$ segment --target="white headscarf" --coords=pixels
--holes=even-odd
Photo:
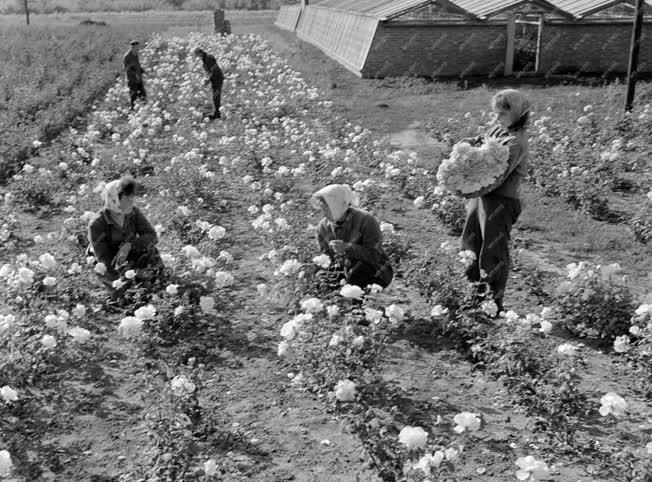
[[[324,199],[329,208],[334,221],[340,220],[344,215],[350,206],[357,206],[358,202],[358,197],[351,189],[348,184],[333,184],[325,187],[314,193],[311,198],[312,203],[315,208],[319,208],[319,198]]]
[[[102,195],[104,202],[104,207],[113,213],[120,215],[124,214],[120,207],[119,197],[118,192],[120,184],[120,180],[114,180],[107,184],[106,185],[103,190]]]
[[[518,122],[524,115],[530,111],[531,105],[529,101],[522,92],[514,89],[505,89],[496,94],[495,98],[501,97],[510,107],[509,111],[512,115],[512,124]]]

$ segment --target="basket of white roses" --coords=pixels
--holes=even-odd
[[[497,181],[504,176],[509,167],[509,146],[513,140],[513,136],[503,137],[485,136],[481,144],[476,146],[464,141],[455,144],[449,157],[442,162],[437,173],[437,179],[440,185],[459,196],[470,198],[481,196],[490,187],[495,185]]]

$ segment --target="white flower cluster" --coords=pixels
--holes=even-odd
[[[459,192],[463,194],[471,194],[491,185],[507,170],[509,163],[509,148],[505,145],[503,140],[491,137],[486,137],[482,145],[477,147],[471,146],[468,142],[455,143],[450,157],[442,162],[437,173],[438,182],[452,192]]]

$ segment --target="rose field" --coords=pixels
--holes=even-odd
[[[101,94],[74,98],[75,123],[49,137],[33,117],[22,139],[12,130],[22,154],[11,159],[17,168],[0,188],[0,479],[74,481],[455,481],[460,480],[649,481],[652,475],[652,195],[650,177],[652,87],[641,82],[634,113],[621,115],[623,85],[523,85],[535,106],[523,215],[513,231],[513,266],[502,314],[491,301],[477,303],[463,273],[470,253],[458,250],[464,203],[437,184],[436,173],[456,139],[478,134],[491,124],[488,102],[496,86],[470,87],[405,79],[356,80],[317,50],[266,24],[233,23],[235,35],[220,37],[204,33],[159,32],[150,36],[141,53],[149,101],[130,112],[125,81],[108,82],[113,72],[85,81]],[[157,230],[166,277],[130,286],[120,306],[110,303],[95,274],[106,268],[86,254],[88,221],[102,206],[103,185],[129,172],[147,188],[136,203]],[[378,217],[396,278],[386,290],[364,290],[339,282],[314,237],[320,216],[307,202],[314,191],[330,183],[348,183],[360,196],[361,206]],[[215,55],[225,76],[221,121],[204,118],[210,102],[201,65],[191,53],[198,46]]]

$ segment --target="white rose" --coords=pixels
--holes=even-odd
[[[87,309],[86,308],[83,304],[77,304],[73,309],[72,311],[73,315],[79,318],[84,317],[86,314]]]
[[[171,382],[171,388],[173,392],[176,396],[186,396],[191,394],[196,390],[196,385],[192,382],[182,375],[177,375]]]
[[[349,298],[360,299],[364,293],[362,289],[355,285],[345,284],[341,289],[339,294],[344,297]]]
[[[201,254],[197,248],[193,246],[189,245],[185,245],[181,250],[184,255],[189,258],[197,258],[201,256]]]
[[[481,307],[482,311],[486,314],[492,317],[495,317],[498,313],[498,307],[494,301],[492,300],[488,300],[483,302],[482,301]]]
[[[578,349],[578,346],[570,344],[571,343],[566,343],[562,344],[557,347],[557,351],[559,354],[566,355],[570,356],[575,355]]]
[[[541,320],[540,325],[539,331],[545,334],[549,334],[552,329],[552,323],[546,320]]]
[[[394,227],[391,223],[381,222],[380,225],[380,229],[382,233],[387,234],[393,234],[394,232]]]
[[[600,407],[599,412],[602,416],[606,416],[610,414],[614,415],[616,417],[623,416],[626,412],[628,408],[628,403],[620,396],[613,392],[609,392],[601,398],[601,402],[602,406]]]
[[[295,259],[291,259],[284,262],[278,271],[283,275],[288,276],[293,274],[297,272],[301,267],[301,263]]]
[[[209,296],[201,296],[200,299],[200,306],[203,312],[207,314],[213,312],[215,304],[213,297]]]
[[[215,283],[218,288],[222,288],[227,287],[232,285],[234,280],[233,276],[229,273],[224,271],[218,271],[215,275]]]
[[[135,311],[134,316],[139,319],[144,320],[148,320],[153,319],[156,314],[156,309],[153,305],[149,304],[149,305],[139,308]]]
[[[329,267],[331,263],[331,260],[329,256],[325,254],[321,254],[323,255],[316,256],[312,259],[313,263],[322,268],[325,269]]]
[[[121,280],[122,279],[117,279],[112,282],[112,286],[113,288],[118,290],[122,288],[122,287],[126,285],[126,282]]]
[[[57,344],[56,340],[54,336],[48,335],[44,335],[41,340],[42,345],[47,349],[51,349],[55,347]]]
[[[332,318],[338,315],[340,310],[339,311],[339,307],[336,305],[331,305],[327,307],[327,313],[330,318]]]
[[[526,457],[520,457],[516,460],[516,464],[521,469],[516,472],[517,479],[522,480],[530,480],[534,481],[539,480],[547,480],[549,477],[549,470],[546,463],[536,459],[532,456],[528,456]]]
[[[28,284],[32,283],[34,280],[33,275],[34,277],[34,275],[33,271],[28,268],[23,267],[19,268],[18,273],[19,281],[23,283]]]
[[[233,257],[228,251],[222,250],[217,258],[222,259],[227,263],[231,263],[232,262],[234,258]]]
[[[355,397],[356,384],[350,380],[346,379],[341,381],[336,385],[335,392],[335,396],[338,400],[343,401],[354,401]]]
[[[630,348],[630,340],[628,336],[626,335],[622,335],[624,336],[619,336],[615,338],[613,345],[614,349],[617,353],[623,353],[627,352]]]
[[[451,448],[447,448],[449,449],[444,450],[444,453],[446,460],[453,461],[458,458],[459,454],[458,450]]]
[[[214,226],[208,231],[208,236],[210,239],[215,241],[221,239],[225,236],[226,230],[226,229],[220,226]]]
[[[427,441],[428,433],[420,427],[405,426],[400,432],[399,435],[399,441],[409,450],[419,449],[424,447]]]
[[[7,450],[0,450],[0,477],[9,477],[11,473],[13,466],[10,454]]]
[[[383,287],[375,283],[368,286],[370,293],[375,294],[379,293],[383,291]]]
[[[289,348],[289,344],[285,341],[281,341],[279,344],[277,354],[280,357],[284,356],[287,352]]]
[[[367,321],[375,323],[378,323],[382,317],[383,314],[382,311],[366,307],[364,311],[365,311],[365,317]]]
[[[480,429],[481,421],[477,413],[465,412],[461,412],[454,417],[454,422],[457,424],[454,428],[454,432],[461,433],[465,431],[476,431]]]
[[[321,301],[317,298],[310,298],[301,302],[301,308],[308,313],[318,313],[323,309],[323,305]]]
[[[43,279],[43,284],[50,287],[56,285],[57,283],[57,279],[54,277],[48,276]]]
[[[76,342],[83,343],[89,340],[91,335],[90,331],[86,329],[79,327],[74,327],[68,330],[68,334],[73,337]]]
[[[216,475],[218,466],[215,460],[213,459],[209,459],[208,461],[203,464],[203,469],[205,473],[207,476],[211,476]]]
[[[140,334],[144,321],[134,316],[129,316],[122,319],[118,329],[122,336],[129,338],[130,337],[134,337]]]
[[[431,316],[434,317],[440,317],[448,313],[449,309],[445,308],[441,305],[436,305],[431,311]]]
[[[15,390],[10,387],[6,385],[1,388],[0,389],[0,396],[8,403],[18,400],[18,394]]]
[[[41,264],[45,269],[49,269],[54,267],[55,265],[56,267],[56,261],[54,257],[49,253],[43,253],[39,258],[39,260]]]
[[[5,264],[0,267],[0,278],[6,278],[12,272],[11,265],[7,264]]]
[[[133,279],[136,277],[136,273],[134,270],[130,269],[131,270],[127,270],[124,275],[126,279]]]
[[[404,311],[398,306],[393,304],[385,309],[385,313],[391,321],[397,323],[403,321],[404,317]]]
[[[107,270],[106,266],[102,262],[98,262],[95,266],[94,268],[94,272],[95,272],[98,274],[103,275],[105,274]]]
[[[333,334],[329,342],[329,347],[338,346],[343,340],[342,336],[341,336],[338,334]]]
[[[178,284],[171,284],[166,287],[166,292],[171,295],[177,295],[178,293]]]

